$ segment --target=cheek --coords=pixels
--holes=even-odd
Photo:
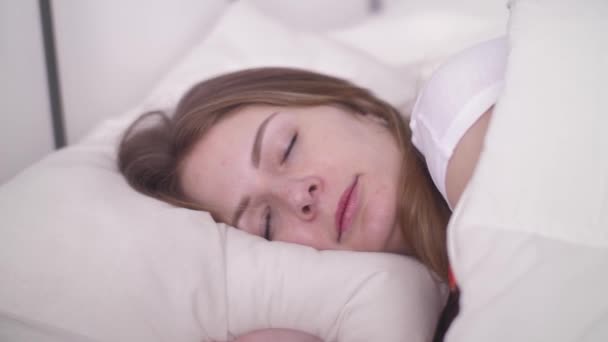
[[[323,176],[324,178],[328,178],[326,181],[335,180],[335,176],[344,173],[345,170],[352,168],[351,163],[352,158],[347,155],[350,151],[346,151],[335,149],[332,142],[330,142],[326,145],[314,142],[301,149],[298,155],[294,155],[294,163],[293,165],[296,170],[306,170],[307,172],[316,173]]]
[[[324,228],[322,223],[316,222],[315,224],[303,223],[295,219],[285,219],[278,223],[273,240],[308,246],[321,250],[330,249],[334,249],[335,247],[332,243]]]
[[[392,185],[384,184],[372,191],[369,198],[368,207],[363,224],[368,227],[369,233],[377,239],[383,241],[391,235],[396,224],[397,202],[396,188]]]

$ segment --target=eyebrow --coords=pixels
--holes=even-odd
[[[257,168],[259,167],[261,152],[261,147],[265,131],[268,124],[279,112],[274,112],[265,119],[259,126],[256,133],[252,149],[251,156],[251,160],[254,167]]]
[[[259,165],[261,157],[261,147],[266,128],[268,124],[279,112],[274,112],[265,119],[263,121],[259,126],[256,133],[251,153],[251,162],[253,166],[257,169]],[[249,205],[250,201],[250,197],[246,196],[240,200],[238,204],[234,215],[232,221],[232,226],[236,228],[241,217],[246,210]]]

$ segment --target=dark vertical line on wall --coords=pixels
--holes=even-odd
[[[54,28],[51,4],[50,0],[39,0],[39,8],[46,65],[48,90],[51,109],[52,124],[55,146],[56,150],[66,145],[66,138],[63,111],[60,83],[55,45]]]

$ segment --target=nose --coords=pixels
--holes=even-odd
[[[285,200],[290,208],[295,214],[299,218],[306,221],[314,220],[318,213],[319,207],[319,195],[322,191],[322,183],[321,179],[315,176],[308,176],[303,178],[287,180],[287,184],[285,184],[284,190],[286,190],[284,194]]]

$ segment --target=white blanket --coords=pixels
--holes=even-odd
[[[472,180],[455,211],[449,229],[449,253],[457,280],[462,290],[461,313],[448,333],[447,341],[608,341],[608,177],[608,19],[608,1],[550,0],[521,0],[511,2],[509,37],[510,50],[504,92],[497,105],[479,165]]]

